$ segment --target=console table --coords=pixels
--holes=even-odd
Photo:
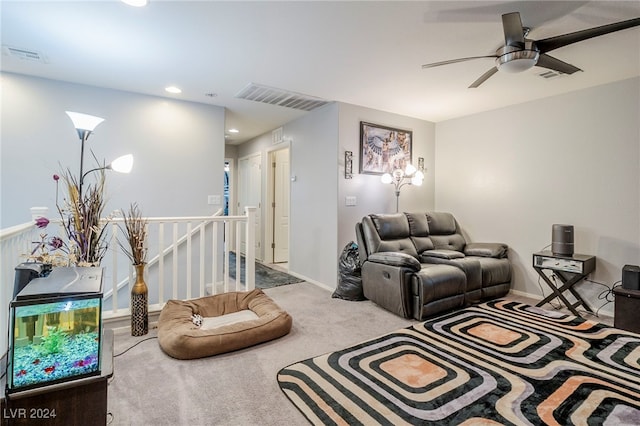
[[[546,282],[553,292],[535,306],[540,307],[557,297],[561,300],[568,309],[576,316],[581,316],[575,308],[582,306],[589,312],[593,313],[593,310],[573,287],[576,284],[586,278],[588,274],[595,270],[595,256],[579,254],[575,254],[572,256],[565,256],[555,255],[550,251],[544,251],[533,254],[533,267],[541,278]],[[551,271],[558,277],[562,284],[560,287],[550,280],[544,270]],[[562,293],[569,291],[576,299],[575,303],[570,303]]]
[[[108,380],[113,374],[113,331],[105,328],[103,335],[101,375],[83,378],[63,383],[55,384],[12,394],[8,402],[3,393],[0,398],[0,402],[2,418],[0,424],[9,426],[16,425],[58,425],[62,426],[75,425],[105,425],[107,421],[107,392]],[[6,385],[5,377],[1,378],[0,385],[4,391]]]

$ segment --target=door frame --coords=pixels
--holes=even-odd
[[[229,164],[229,216],[235,216],[237,211],[236,196],[236,164],[235,166],[236,159],[232,158],[225,158],[224,162]],[[230,234],[230,247],[235,247],[235,228],[232,228]],[[224,201],[224,193],[223,195],[223,203]]]
[[[267,159],[266,176],[265,176],[267,184],[265,185],[266,193],[265,201],[264,205],[269,207],[265,211],[264,236],[265,245],[264,246],[264,263],[273,263],[274,259],[274,252],[271,246],[274,238],[274,232],[273,221],[274,221],[272,204],[275,198],[274,177],[274,169],[272,166],[276,151],[287,149],[289,150],[289,164],[291,169],[291,145],[289,141],[285,141],[276,145],[266,148]],[[291,203],[289,203],[289,224],[291,224]],[[289,249],[291,246],[291,228],[289,225]],[[289,181],[289,197],[291,193],[291,186]]]
[[[233,216],[236,215],[237,206],[236,201],[236,164],[235,166],[236,159],[232,158],[225,158],[224,162],[229,164],[229,216]]]

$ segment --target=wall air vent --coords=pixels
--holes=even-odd
[[[250,83],[235,96],[236,98],[248,100],[306,111],[312,110],[330,103],[329,101],[309,96],[270,87],[256,84]]]
[[[47,61],[43,54],[34,50],[14,47],[12,46],[3,45],[2,48],[3,54],[19,59],[24,60],[37,61],[35,62],[47,63]]]

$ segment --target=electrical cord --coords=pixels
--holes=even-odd
[[[603,283],[588,279],[584,280],[602,286],[606,288],[597,296],[598,300],[606,300],[603,304],[596,309],[595,316],[599,318],[599,313],[601,309],[610,303],[612,303],[615,301],[615,297],[613,293],[613,290],[621,285],[621,280],[615,281],[611,287]]]
[[[597,297],[598,300],[604,300],[605,302],[598,307],[593,313],[585,310],[580,312],[600,318],[599,311],[610,303],[614,302],[613,290],[617,287],[621,285],[621,280],[614,282],[612,286],[610,287],[606,284],[588,278],[584,278],[584,281],[603,286],[605,289]],[[557,296],[556,298],[558,305],[554,305],[553,299],[548,302],[555,310],[559,310],[563,308]],[[546,297],[543,286],[541,284],[541,278],[539,275],[538,280],[538,285],[542,294],[543,299]],[[550,278],[556,285],[556,274],[551,274]],[[552,244],[548,244],[539,251],[543,251],[553,245]]]
[[[149,340],[156,339],[157,339],[157,336],[152,336],[139,341],[133,345],[121,352],[113,356],[115,358],[124,354],[133,348],[142,343]]]

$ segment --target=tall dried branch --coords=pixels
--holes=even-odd
[[[118,242],[125,255],[129,258],[133,265],[137,265],[146,263],[147,247],[146,249],[147,227],[147,221],[142,215],[137,203],[132,203],[128,211],[123,213],[124,225],[123,232],[127,239],[127,243],[122,243],[119,239]]]

